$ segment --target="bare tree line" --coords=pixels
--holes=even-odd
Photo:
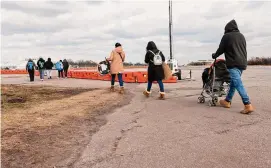
[[[98,63],[90,60],[82,60],[74,61],[71,59],[66,60],[68,61],[71,66],[86,67],[93,67],[97,66]],[[147,64],[141,63],[140,63],[124,62],[124,64],[123,62],[124,66],[144,66]]]
[[[271,57],[254,57],[248,60],[248,65],[271,65]],[[192,62],[187,65],[192,66],[199,66],[208,65],[208,63],[206,62]]]

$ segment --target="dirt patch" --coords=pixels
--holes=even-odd
[[[94,89],[74,88],[57,88],[49,86],[34,86],[14,85],[1,85],[1,103],[2,113],[7,111],[8,110],[14,108],[27,108],[31,105],[35,104],[36,103],[44,103],[48,101],[53,100],[65,98],[79,94],[83,92],[89,91]]]
[[[59,88],[42,86],[32,86],[2,85],[2,127],[1,131],[2,149],[2,166],[6,168],[13,167],[11,168],[31,167],[36,168],[40,167],[44,168],[61,167],[71,167],[78,157],[83,149],[87,144],[94,133],[99,130],[100,126],[106,123],[104,114],[110,112],[115,108],[122,105],[127,104],[131,96],[125,94],[124,96],[117,93],[111,93],[105,90],[75,89],[77,88]],[[11,103],[7,100],[13,98],[22,98],[26,101]]]

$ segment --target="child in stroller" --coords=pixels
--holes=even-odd
[[[226,66],[226,63],[224,59],[218,59],[220,60],[215,60],[213,64],[208,68],[205,68],[202,74],[203,90],[198,98],[198,102],[201,103],[205,103],[205,98],[212,98],[209,102],[209,106],[214,106],[216,105],[218,101],[218,97],[223,97],[221,96],[226,95],[226,91],[228,91],[230,82],[230,76],[228,70]]]

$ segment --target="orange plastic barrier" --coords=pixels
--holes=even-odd
[[[111,80],[111,76],[110,74],[104,75],[100,75],[100,73],[94,71],[90,71],[86,70],[87,71],[79,70],[75,70],[77,71],[72,70],[68,72],[68,77],[70,77],[80,79],[87,79],[98,80],[109,81]],[[123,80],[126,83],[146,83],[148,80],[147,72],[145,71],[141,71],[139,72],[125,72],[122,74]],[[164,83],[177,83],[177,77],[173,76],[172,77],[166,80],[163,80]],[[14,73],[16,72],[9,70],[2,70],[1,73],[6,74]],[[24,70],[22,70],[17,72],[16,73],[23,73],[27,72]],[[40,72],[36,71],[35,73],[38,77],[39,73]],[[116,74],[115,82],[116,80],[118,83],[118,78]],[[153,82],[156,83],[158,82]]]
[[[103,77],[105,76],[98,74],[98,80],[103,80]]]
[[[146,83],[147,81],[147,72],[133,72],[133,76],[134,76],[136,84],[137,83]]]
[[[163,80],[163,83],[177,83],[177,77],[175,76],[170,77],[169,79],[165,80]]]
[[[92,75],[92,73],[90,72],[85,72],[84,75],[84,79],[91,79]]]
[[[26,74],[29,73],[25,70],[1,70],[1,74]]]
[[[96,80],[98,80],[98,76],[99,76],[98,72],[91,72],[91,79]]]
[[[67,77],[71,78],[72,77],[72,73],[73,72],[69,71],[68,70]]]
[[[135,73],[132,72],[125,72],[122,74],[123,80],[124,82],[129,83],[135,83],[136,82],[136,78],[133,74]]]
[[[103,80],[106,81],[111,81],[111,75],[109,74],[105,74],[107,75],[103,75]]]

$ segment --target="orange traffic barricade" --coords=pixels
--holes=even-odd
[[[124,82],[129,83],[135,83],[136,81],[136,79],[134,75],[133,76],[133,72],[125,72],[122,74],[123,80]]]
[[[69,71],[68,70],[67,77],[71,78],[72,77],[72,73],[73,72]]]
[[[98,76],[99,76],[98,72],[91,72],[92,74],[91,75],[91,79],[96,80],[98,80]]]
[[[106,81],[110,81],[111,79],[111,75],[109,74],[105,74],[107,75],[103,75],[103,80]]]
[[[136,84],[137,83],[146,83],[147,81],[147,72],[133,72],[133,76],[134,76]]]
[[[171,76],[169,79],[165,80],[163,80],[163,83],[177,83],[177,77],[175,76]]]

